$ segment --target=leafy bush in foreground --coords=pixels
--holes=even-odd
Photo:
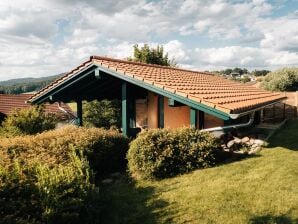
[[[131,175],[137,178],[159,178],[170,177],[178,174],[185,173],[194,169],[199,168],[209,167],[215,164],[215,154],[218,147],[218,143],[216,139],[208,133],[199,132],[198,130],[187,128],[183,128],[181,129],[172,130],[166,129],[160,129],[150,130],[139,134],[137,138],[131,142],[127,156],[128,160],[128,167]]]
[[[72,161],[67,164],[50,167],[46,164],[39,163],[26,165],[16,161],[8,167],[0,167],[0,212],[1,218],[0,223],[89,223],[93,223],[92,218],[88,211],[89,207],[96,206],[95,201],[89,198],[98,198],[99,192],[95,185],[90,182],[92,175],[86,160],[77,156],[71,152]]]
[[[0,223],[100,223],[100,216],[104,206],[99,190],[95,186],[93,182],[93,170],[89,168],[89,162],[92,168],[100,175],[107,172],[118,171],[125,168],[126,162],[125,157],[128,146],[128,139],[116,131],[108,131],[103,129],[93,128],[80,128],[73,126],[68,126],[63,128],[46,132],[36,135],[21,136],[12,138],[1,138],[0,144]]]
[[[74,148],[77,154],[81,154],[86,155],[92,169],[99,174],[110,172],[118,171],[125,168],[126,164],[125,156],[128,149],[128,139],[118,132],[116,131],[93,128],[87,128],[71,126],[67,126],[60,129],[49,131],[33,136],[21,136],[13,138],[3,138],[0,143],[0,164],[4,166],[11,163],[16,159],[25,164],[29,164],[39,162],[43,162],[52,166],[67,163],[71,161],[69,154]]]
[[[2,124],[1,131],[1,135],[7,136],[25,135],[29,135],[33,134],[40,133],[47,130],[54,129],[57,121],[56,115],[52,114],[45,114],[43,106],[32,106],[32,107],[19,110],[16,110],[7,117]]]

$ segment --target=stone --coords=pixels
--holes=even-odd
[[[250,148],[254,149],[260,146],[258,144],[254,144],[250,146],[252,147]]]
[[[103,180],[102,181],[103,184],[108,184],[113,182],[113,179],[105,179]]]
[[[241,139],[242,144],[243,143],[246,143],[250,141],[249,137],[245,137]]]
[[[234,141],[235,143],[240,144],[241,143],[241,139],[236,137],[234,137]]]
[[[249,144],[252,145],[254,144],[254,139],[252,137],[249,141]]]
[[[265,141],[259,139],[255,139],[254,142],[254,144],[256,144],[260,146],[264,145],[265,143]]]
[[[261,150],[261,147],[259,146],[255,148],[254,149],[249,151],[248,154],[250,155],[255,154]]]
[[[230,148],[235,144],[235,141],[234,140],[230,140],[227,144],[227,147]]]

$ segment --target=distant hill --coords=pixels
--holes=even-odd
[[[62,76],[64,74],[60,74],[56,75],[38,78],[28,78],[12,79],[4,81],[0,81],[0,92],[8,94],[19,94],[27,92],[32,92],[37,91],[49,84],[49,83]]]

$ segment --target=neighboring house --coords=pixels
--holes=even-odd
[[[31,107],[31,104],[26,102],[29,98],[33,96],[33,94],[21,94],[17,95],[11,94],[0,94],[0,121],[3,121],[5,117],[14,111],[17,110]],[[74,117],[73,113],[69,106],[63,103],[55,103],[51,104],[46,102],[45,107],[45,112],[48,113],[54,113],[60,115],[62,119],[67,119],[72,116],[73,117]]]
[[[255,112],[267,105],[273,104],[285,98],[284,96],[279,94],[262,90],[220,77],[210,73],[193,71],[176,68],[132,62],[104,57],[95,56],[91,56],[90,59],[61,78],[53,82],[32,96],[29,101],[34,104],[39,104],[45,102],[67,102],[75,100],[77,103],[77,111],[80,122],[82,125],[82,100],[105,99],[113,99],[117,98],[122,100],[122,129],[124,134],[131,135],[134,129],[139,126],[151,128],[175,128],[183,126],[192,126],[200,129],[204,129],[247,121],[249,116],[253,119]]]

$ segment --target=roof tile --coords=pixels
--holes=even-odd
[[[191,99],[195,101],[217,109],[226,113],[238,113],[249,109],[256,108],[270,102],[278,101],[286,97],[280,94],[262,90],[217,76],[207,72],[199,72],[176,68],[141,63],[96,56],[91,56],[89,61],[86,62],[61,78],[48,86],[33,96],[31,99],[34,99],[63,82],[77,73],[77,71],[83,69],[91,64],[94,64],[105,68],[123,75],[124,74],[142,81],[147,84],[154,85],[181,96]]]

